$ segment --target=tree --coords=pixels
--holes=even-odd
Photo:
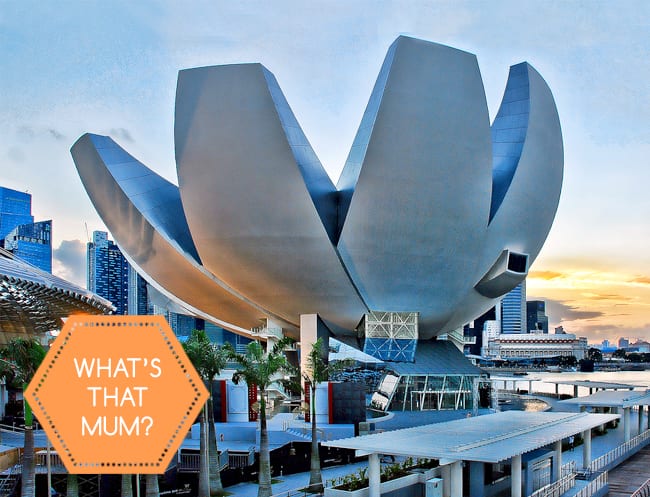
[[[285,337],[274,345],[270,351],[265,352],[261,344],[256,341],[249,343],[245,354],[237,353],[229,343],[224,346],[230,359],[237,363],[240,367],[233,377],[233,382],[237,384],[243,379],[249,387],[256,384],[260,397],[260,407],[259,411],[260,427],[259,485],[258,490],[258,497],[270,497],[272,493],[269,444],[266,420],[266,389],[276,380],[278,375],[292,372],[293,368],[288,362],[283,352],[285,348],[293,342],[291,338]]]
[[[603,358],[602,353],[599,349],[592,347],[588,349],[588,351],[587,358],[592,361],[597,362],[602,362]]]
[[[612,355],[613,357],[625,359],[626,357],[626,350],[621,348],[615,350]]]
[[[220,464],[219,460],[212,399],[212,384],[215,378],[225,366],[227,361],[227,355],[224,350],[211,343],[204,330],[193,330],[191,336],[183,345],[185,351],[210,393],[209,399],[204,406],[200,419],[200,461],[199,484],[199,497],[215,496],[224,494],[220,473]]]
[[[311,459],[310,470],[309,491],[321,494],[324,490],[320,463],[319,446],[317,437],[316,404],[316,394],[318,384],[328,380],[333,373],[340,371],[348,365],[350,361],[340,361],[332,363],[328,363],[326,359],[328,351],[323,351],[323,342],[321,338],[312,344],[312,348],[307,357],[306,370],[302,372],[303,379],[309,384],[311,411]]]
[[[0,369],[0,376],[21,385],[24,391],[47,353],[45,349],[35,338],[12,338],[0,351],[0,359],[2,359],[2,365]],[[21,497],[35,497],[35,472],[34,449],[33,416],[31,408],[26,400],[24,400],[24,411],[25,427],[23,461],[21,477]]]

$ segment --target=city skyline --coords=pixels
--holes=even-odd
[[[534,5],[511,2],[480,3],[412,2],[407,6],[389,2],[317,3],[279,2],[271,8],[256,2],[238,5],[200,3],[194,11],[163,2],[143,6],[119,1],[109,6],[71,2],[51,7],[33,2],[4,6],[0,19],[0,37],[9,49],[0,54],[3,94],[0,106],[2,172],[0,185],[32,193],[34,217],[53,219],[54,273],[84,284],[86,225],[89,232],[104,229],[81,185],[68,150],[84,130],[108,134],[171,181],[176,179],[173,143],[173,106],[177,70],[195,66],[259,61],[274,72],[306,134],[330,174],[336,181],[364,110],[385,50],[397,34],[406,34],[457,47],[476,54],[483,74],[491,120],[499,105],[510,66],[526,60],[544,75],[556,98],[565,142],[565,180],[555,225],[527,280],[528,298],[546,300],[550,329],[561,324],[568,332],[586,336],[593,342],[625,336],[650,339],[650,259],[648,234],[644,224],[650,210],[645,188],[650,178],[646,160],[650,153],[650,95],[646,83],[650,74],[648,31],[650,8],[646,3],[629,1],[621,5],[548,2]]]

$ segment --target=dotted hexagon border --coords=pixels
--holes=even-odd
[[[40,380],[34,389],[33,397],[39,409],[43,414],[48,425],[52,430],[75,469],[97,468],[101,474],[101,468],[127,468],[136,470],[140,468],[157,468],[163,471],[167,468],[162,466],[164,459],[176,440],[196,404],[200,399],[200,389],[191,375],[187,374],[187,368],[181,359],[173,341],[169,337],[164,328],[157,324],[144,321],[139,323],[135,322],[116,321],[112,323],[91,320],[81,323],[74,323],[63,338],[63,342],[54,344],[55,350],[54,357],[50,360],[44,373],[40,376]],[[49,373],[60,355],[62,350],[70,340],[76,328],[109,327],[146,327],[153,326],[157,327],[164,341],[171,351],[175,359],[194,391],[195,395],[191,403],[166,446],[158,458],[157,462],[142,462],[138,463],[128,462],[124,463],[116,462],[101,461],[80,463],[75,461],[75,458],[56,427],[52,422],[51,416],[37,395]]]

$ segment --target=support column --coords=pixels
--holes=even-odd
[[[574,385],[573,389],[574,393],[573,394],[574,398],[577,398],[578,396],[578,385]]]
[[[591,429],[587,429],[582,433],[583,439],[583,469],[587,469],[591,462]]]
[[[562,460],[562,439],[555,442],[554,448],[555,452],[554,464],[552,470],[552,478],[554,482],[559,480],[561,477],[561,468],[563,463]]]
[[[485,497],[485,463],[473,461],[469,463],[469,474],[470,478],[469,485],[469,494],[473,497]]]
[[[625,443],[631,439],[630,432],[631,432],[630,427],[630,408],[626,406],[623,410],[623,420],[624,438]]]
[[[462,465],[462,461],[456,461],[451,464],[451,492],[450,497],[463,497],[463,480]]]
[[[375,453],[371,453],[368,458],[368,468],[369,490],[369,497],[380,497],[381,493],[380,488],[380,465],[379,454]]]
[[[511,497],[521,497],[522,493],[522,459],[521,455],[515,455],[511,460]]]
[[[557,383],[555,383],[555,393],[557,398],[559,398],[559,384]]]
[[[639,405],[638,414],[638,434],[641,434],[643,431],[643,419],[644,407],[643,405]]]
[[[451,465],[447,464],[441,467],[441,476],[443,479],[443,497],[450,497],[451,493]]]

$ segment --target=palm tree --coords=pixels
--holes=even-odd
[[[317,437],[316,404],[316,397],[317,387],[319,383],[329,380],[331,375],[336,372],[340,371],[348,365],[351,361],[341,361],[329,363],[326,358],[327,351],[323,351],[323,342],[321,338],[312,344],[312,348],[307,356],[306,367],[302,374],[304,380],[309,386],[311,407],[310,405],[311,413],[310,417],[311,423],[311,459],[310,470],[309,491],[321,494],[324,490],[320,463],[319,446]]]
[[[11,379],[15,382],[22,385],[23,392],[31,380],[46,354],[45,348],[34,338],[12,338],[0,351],[0,356],[2,363],[0,370],[0,376]],[[35,472],[34,449],[33,418],[32,410],[25,398],[24,408],[25,427],[23,461],[21,479],[21,497],[35,497]]]
[[[120,493],[120,497],[133,497],[133,475],[129,475],[123,474],[122,477],[122,489]]]
[[[266,420],[266,390],[276,379],[278,374],[288,373],[294,370],[288,362],[283,352],[285,348],[293,342],[291,338],[285,337],[274,345],[270,351],[265,352],[261,344],[256,341],[249,343],[245,354],[237,353],[228,343],[224,347],[228,354],[230,359],[239,364],[240,368],[233,376],[233,382],[237,384],[243,379],[248,386],[256,385],[259,391],[260,401],[259,415],[260,419],[260,444],[258,497],[270,497],[272,493],[269,444]]]
[[[66,492],[66,497],[79,497],[79,487],[78,474],[68,473],[67,477]]]
[[[158,478],[158,474],[145,474],[145,497],[160,497]]]
[[[204,406],[200,419],[200,460],[199,483],[199,497],[216,496],[224,494],[223,486],[221,481],[216,432],[215,428],[212,398],[212,382],[226,365],[227,359],[226,353],[210,341],[204,330],[193,330],[190,337],[183,346],[188,357],[204,382],[210,393],[208,401]]]

